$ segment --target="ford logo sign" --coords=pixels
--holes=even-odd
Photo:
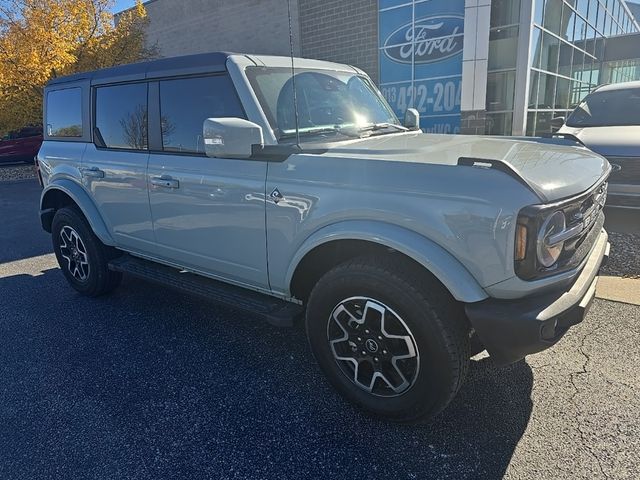
[[[437,62],[455,56],[463,50],[463,36],[464,18],[456,15],[441,15],[418,19],[395,30],[385,40],[383,48],[386,55],[395,62],[411,64],[425,64]]]

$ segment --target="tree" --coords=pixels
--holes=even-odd
[[[0,4],[0,133],[29,124],[41,124],[43,88],[50,79],[60,76],[148,59],[156,56],[156,48],[146,46],[145,29],[147,21],[146,13],[141,1],[137,0],[135,7],[119,15],[116,22],[110,11],[113,0],[3,0]]]

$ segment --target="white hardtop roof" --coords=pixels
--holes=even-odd
[[[291,57],[287,56],[244,54],[245,55],[231,54],[228,60],[241,64],[246,64],[246,59],[251,60],[255,65],[270,67],[282,67],[291,68]],[[321,69],[339,71],[356,72],[360,74],[365,74],[362,70],[349,65],[320,60],[302,58],[298,57],[294,57],[294,68],[300,68]]]

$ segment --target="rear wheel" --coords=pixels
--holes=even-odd
[[[335,388],[346,398],[369,412],[395,421],[413,423],[427,420],[447,406],[462,384],[469,363],[469,341],[468,328],[460,306],[436,279],[425,273],[416,272],[412,266],[384,259],[359,258],[337,266],[322,277],[313,290],[308,302],[306,322],[307,334],[314,354],[321,368]]]
[[[118,286],[122,277],[121,273],[109,270],[108,262],[118,254],[116,250],[101,243],[82,214],[74,208],[66,207],[60,209],[55,213],[52,223],[52,238],[54,251],[61,269],[66,278],[73,288],[85,295],[93,297],[108,293]]]

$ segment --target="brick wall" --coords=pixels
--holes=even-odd
[[[286,0],[151,0],[145,3],[150,23],[147,32],[147,43],[157,45],[160,55],[165,57],[215,51],[226,51],[242,53],[289,55],[289,32]],[[294,44],[298,46],[294,53],[299,54],[298,4],[296,0],[291,0],[293,26]]]
[[[326,60],[354,65],[366,71],[374,81],[378,82],[378,23],[377,12],[378,4],[377,0],[299,0],[299,15],[302,57]]]
[[[486,130],[487,118],[485,110],[478,110],[474,111],[461,111],[461,125],[460,132],[461,134],[476,135],[484,135]]]
[[[150,0],[145,3],[149,20],[146,39],[150,45],[157,45],[160,56],[165,57],[215,51],[283,55],[289,55],[289,32],[286,0]],[[378,81],[378,36],[377,0],[291,0],[294,53],[299,56],[350,64],[361,68]]]

